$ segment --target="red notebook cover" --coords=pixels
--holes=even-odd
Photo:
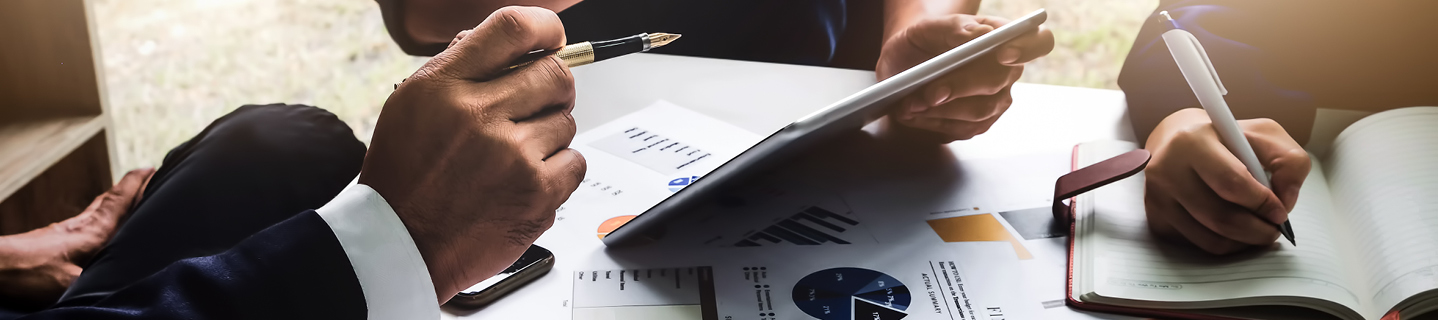
[[[1066,222],[1070,227],[1068,269],[1065,300],[1068,306],[1077,309],[1089,311],[1165,319],[1222,320],[1240,320],[1242,319],[1183,312],[1183,310],[1161,309],[1144,309],[1083,302],[1074,298],[1074,250],[1076,229],[1073,218],[1076,213],[1073,205],[1077,200],[1077,195],[1130,176],[1140,171],[1146,165],[1149,154],[1141,149],[1112,158],[1084,168],[1079,168],[1078,157],[1079,146],[1075,145],[1071,157],[1071,173],[1062,177],[1056,183],[1054,213],[1058,221]],[[1400,320],[1399,311],[1389,311],[1380,320]],[[1069,199],[1069,205],[1060,204],[1061,199]],[[1080,169],[1087,169],[1088,172],[1080,173]]]

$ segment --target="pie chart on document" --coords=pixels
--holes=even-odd
[[[624,216],[619,216],[608,219],[600,224],[597,230],[597,235],[599,239],[603,239],[605,236],[636,217],[636,215],[622,215]]]
[[[892,276],[873,270],[858,268],[834,268],[814,272],[804,277],[795,284],[793,291],[793,299],[798,307],[807,314],[821,320],[842,320],[861,319],[894,320],[901,319],[908,315],[905,312],[911,301],[910,293],[904,285]]]
[[[668,187],[669,191],[673,192],[677,192],[687,186],[699,180],[700,176],[689,176],[687,177],[682,177],[671,180],[668,183]]]

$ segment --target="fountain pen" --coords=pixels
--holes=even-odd
[[[516,69],[530,64],[534,61],[550,55],[558,56],[570,68],[629,54],[643,52],[669,44],[679,38],[681,34],[659,33],[642,33],[637,35],[618,39],[577,43],[568,45],[556,50],[539,50],[531,52],[521,59],[522,63],[510,66],[506,70]],[[395,83],[393,89],[398,89],[399,83]],[[401,83],[408,79],[401,79]]]
[[[522,63],[508,67],[512,69],[522,67],[548,55],[557,56],[571,68],[634,53],[645,52],[668,44],[679,38],[681,34],[659,33],[642,33],[634,36],[611,40],[584,42],[569,45],[557,50],[541,50],[533,52],[526,56]]]

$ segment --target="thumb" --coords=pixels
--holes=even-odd
[[[120,195],[122,198],[131,199],[135,198],[143,189],[148,180],[156,171],[154,168],[142,168],[132,170],[126,173],[117,184],[113,186],[110,192]]]
[[[1270,185],[1273,191],[1281,201],[1285,208],[1291,211],[1296,204],[1300,189],[1311,169],[1311,163],[1309,155],[1301,147],[1291,146],[1261,138],[1257,139],[1250,138],[1250,143],[1254,148],[1259,159],[1267,171],[1271,172],[1270,179]]]
[[[533,51],[563,48],[565,41],[564,27],[558,16],[552,11],[537,7],[518,7],[512,6],[498,9],[471,31],[457,35],[451,46],[432,59],[422,69],[429,69],[446,76],[462,79],[484,81],[494,77],[521,58]]]
[[[903,30],[902,36],[907,39],[909,44],[919,51],[931,55],[935,55],[954,48],[991,31],[998,26],[985,23],[973,15],[951,15],[942,17],[932,18],[919,21],[912,26]]]
[[[1296,153],[1291,153],[1268,160],[1264,166],[1272,172],[1271,179],[1271,184],[1275,193],[1279,196],[1285,207],[1291,211],[1295,205],[1302,186],[1311,168],[1310,160],[1308,154],[1300,152]]]
[[[1023,35],[1010,41],[1005,45],[999,48],[996,54],[999,62],[1005,65],[1014,66],[1021,65],[1046,55],[1051,52],[1055,45],[1053,35],[1051,31],[1045,27],[1041,26],[1032,32]]]
[[[1238,121],[1257,156],[1267,172],[1271,172],[1270,179],[1270,185],[1273,192],[1279,198],[1286,209],[1290,211],[1296,204],[1300,189],[1311,169],[1310,156],[1287,132],[1280,124],[1270,119],[1247,119]]]
[[[94,199],[90,205],[84,211],[93,213],[102,215],[122,215],[126,213],[141,191],[149,178],[156,170],[152,168],[130,170],[109,190]]]
[[[469,34],[474,30],[472,29],[466,29],[468,30],[463,30],[456,34],[453,40],[448,44],[446,48],[450,48],[452,47],[461,41]]]

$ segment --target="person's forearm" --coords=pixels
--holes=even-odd
[[[979,8],[981,0],[886,0],[885,5],[884,39],[888,39],[895,33],[923,18],[953,14],[975,14]]]
[[[559,12],[583,0],[394,0],[403,12],[403,30],[414,42],[422,44],[449,43],[459,31],[473,28],[497,9],[507,6],[536,6]]]

